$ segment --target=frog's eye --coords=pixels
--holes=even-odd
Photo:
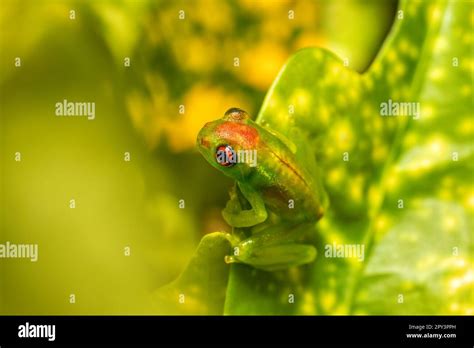
[[[223,166],[228,167],[233,166],[236,162],[236,156],[235,152],[231,146],[229,145],[221,145],[217,147],[216,152],[216,159],[219,164]]]
[[[224,114],[224,118],[229,121],[240,122],[242,122],[248,119],[249,119],[249,115],[243,110],[238,108],[231,108]]]

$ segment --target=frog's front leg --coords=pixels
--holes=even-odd
[[[315,227],[309,223],[304,225],[295,227],[285,226],[273,226],[259,232],[235,245],[233,249],[234,253],[232,256],[227,256],[225,260],[228,263],[244,263],[266,271],[276,271],[313,262],[316,257],[316,248],[312,245],[303,243],[302,237]]]
[[[239,228],[246,227],[250,227],[264,222],[267,218],[268,214],[263,200],[260,194],[249,185],[238,183],[238,187],[252,209],[245,210],[241,209],[241,206],[238,201],[237,193],[231,194],[231,198],[226,207],[222,212],[222,214],[225,220],[230,226]]]

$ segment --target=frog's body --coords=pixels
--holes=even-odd
[[[198,135],[197,144],[201,152],[210,164],[237,181],[237,186],[231,193],[231,198],[223,212],[224,219],[234,228],[248,228],[261,224],[266,227],[247,238],[238,238],[234,235],[231,239],[234,245],[234,255],[226,259],[230,262],[243,262],[264,270],[274,270],[302,264],[313,261],[316,255],[316,249],[311,245],[305,244],[304,240],[309,231],[315,231],[311,226],[322,217],[324,208],[322,190],[316,176],[308,171],[295,154],[294,147],[288,140],[252,121],[246,113],[239,109],[230,109],[223,118],[206,124]],[[217,155],[220,151],[227,151],[230,159],[235,161],[224,162]],[[239,160],[237,154],[256,154],[252,161]],[[273,214],[273,219],[268,218],[269,212]],[[242,209],[249,205],[251,209]]]

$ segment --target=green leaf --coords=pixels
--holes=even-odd
[[[473,253],[469,238],[469,221],[462,207],[458,204],[445,202],[434,199],[424,199],[419,201],[413,200],[411,209],[401,213],[397,220],[377,245],[359,282],[356,302],[353,309],[357,314],[413,314],[428,313],[432,314],[458,312],[458,307],[468,307],[472,300],[472,287],[468,284],[473,275],[469,267],[468,255]],[[453,255],[453,248],[459,248],[459,255]]]
[[[214,315],[223,313],[223,309],[229,269],[228,265],[224,263],[224,257],[230,253],[230,245],[226,238],[224,233],[218,232],[205,235],[188,265],[181,275],[173,282],[159,289],[152,296],[154,313],[178,315]]]
[[[465,1],[403,1],[394,26],[378,56],[367,72],[362,75],[345,66],[332,53],[319,49],[305,49],[294,55],[283,68],[268,94],[256,121],[296,143],[296,154],[316,175],[321,174],[331,204],[325,216],[316,226],[317,259],[313,264],[278,272],[264,272],[245,265],[232,265],[227,285],[227,267],[221,259],[229,250],[222,234],[214,235],[223,248],[207,247],[210,237],[205,237],[189,266],[178,280],[158,292],[161,308],[165,302],[170,313],[273,314],[473,314],[472,295],[474,281],[472,232],[474,205],[474,189],[472,183],[474,147],[472,141],[474,126],[472,119],[473,36],[469,28],[472,24],[473,12],[472,3]],[[365,248],[360,258],[327,258],[326,247],[349,244]],[[382,116],[382,107],[390,101],[412,103],[411,115]],[[190,307],[177,304],[179,293],[195,290]],[[210,276],[217,281],[212,286],[202,280]]]
[[[258,271],[246,266],[232,267],[225,307],[226,314],[340,314],[344,313],[389,314],[401,313],[428,314],[472,313],[471,293],[474,279],[471,236],[474,205],[474,193],[472,184],[473,162],[472,80],[473,70],[471,18],[473,14],[472,3],[465,1],[404,1],[390,35],[368,72],[361,75],[342,65],[338,58],[321,49],[308,49],[298,52],[287,62],[268,94],[257,120],[262,125],[278,132],[297,143],[297,155],[307,163],[309,154],[314,153],[331,202],[328,213],[318,224],[318,257],[313,265],[273,274]],[[364,259],[361,263],[355,258],[325,258],[325,245],[340,244],[358,244],[365,247]],[[381,116],[381,104],[389,101],[413,103],[412,115],[419,105],[421,113],[411,116]],[[295,109],[294,114],[289,114],[290,104]],[[294,303],[289,302],[290,294],[294,294]]]

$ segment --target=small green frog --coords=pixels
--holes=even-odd
[[[315,230],[314,225],[324,214],[326,198],[317,174],[308,171],[307,163],[302,163],[295,154],[296,148],[294,144],[282,135],[253,121],[244,110],[233,108],[226,112],[223,118],[206,124],[201,130],[197,138],[197,146],[204,157],[211,165],[236,181],[236,186],[230,191],[230,199],[222,213],[225,220],[233,228],[233,235],[227,235],[234,248],[234,254],[225,258],[227,263],[241,262],[266,271],[273,271],[313,262],[316,256],[316,248],[308,242]]]

